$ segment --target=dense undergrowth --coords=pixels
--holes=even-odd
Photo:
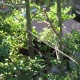
[[[25,56],[19,53],[19,48],[21,48],[25,46],[25,43],[27,46],[27,39],[26,24],[25,26],[26,22],[26,19],[24,17],[20,16],[20,12],[16,11],[13,11],[13,14],[6,15],[5,17],[1,16],[0,17],[0,79],[3,80],[32,80],[33,75],[37,74],[38,73],[43,73],[40,76],[40,80],[43,80],[44,76],[50,79],[51,80],[78,80],[79,74],[80,76],[79,70],[80,72],[80,68],[78,68],[78,66],[74,69],[73,69],[69,72],[65,73],[64,75],[56,74],[54,75],[50,73],[51,74],[44,74],[42,71],[45,66],[48,66],[44,64],[44,60],[43,59],[42,60],[40,56],[36,56],[34,60],[27,56]],[[66,35],[64,39],[63,40],[70,50],[74,52],[80,52],[80,32],[79,32],[75,30],[74,29],[71,33],[71,34]],[[52,31],[51,29],[47,29],[47,28],[39,35],[37,35],[37,33],[34,28],[33,31],[33,33],[40,37],[39,39],[43,41],[45,41],[51,45],[53,45],[53,46],[57,44],[57,42],[56,42],[58,39],[54,33],[54,35],[52,34],[51,36]],[[51,58],[52,65],[54,66],[54,64],[58,64],[58,61],[55,59],[53,59]],[[42,48],[45,50],[45,47]],[[56,20],[55,23],[57,23]]]

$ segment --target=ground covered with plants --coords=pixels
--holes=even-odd
[[[21,16],[21,11],[17,10],[14,9],[13,11],[5,16],[5,14],[4,13],[0,13],[1,14],[0,19],[0,80],[79,80],[80,78],[80,66],[74,63],[72,63],[76,65],[75,66],[71,66],[70,62],[70,58],[68,56],[68,58],[64,56],[63,59],[64,57],[63,65],[69,68],[64,69],[64,74],[61,74],[60,71],[51,73],[51,70],[55,69],[55,67],[58,68],[58,64],[60,64],[60,61],[58,60],[56,55],[57,51],[55,48],[55,46],[58,46],[58,37],[54,32],[52,28],[45,28],[42,32],[38,34],[38,32],[34,29],[36,28],[32,28],[33,42],[33,46],[35,57],[34,59],[31,59],[29,55],[28,48],[28,41],[26,24],[26,20],[25,16]],[[76,31],[77,30],[72,30],[70,34],[66,34],[62,40],[72,52],[73,53],[76,55],[76,53],[80,53],[80,32]],[[51,7],[50,6],[51,11],[47,12],[51,21],[53,22],[54,19],[54,23],[56,31],[59,32],[60,29],[55,26],[57,26],[56,11],[56,2],[55,5]],[[31,18],[32,20],[34,19],[42,21],[46,20],[47,21],[45,14],[43,14],[43,11],[38,7],[40,6],[35,5],[39,10],[40,11],[36,12],[36,16],[34,18],[34,14],[31,14]],[[74,16],[72,16],[67,14],[66,13],[70,10],[70,8],[64,8],[66,9],[65,11],[63,7],[62,9],[62,16],[63,20],[67,20]],[[63,48],[62,52],[68,55],[68,51],[64,48]],[[78,58],[77,58],[80,63],[80,57]],[[70,57],[74,59],[73,57],[69,55]],[[65,13],[66,15],[66,17],[65,18]],[[70,63],[70,67],[69,65]],[[38,15],[39,14],[41,15]]]

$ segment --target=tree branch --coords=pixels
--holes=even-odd
[[[55,33],[58,37],[58,38],[64,47],[74,59],[74,60],[76,63],[77,64],[80,66],[80,63],[72,53],[73,52],[69,50],[62,40],[60,36],[57,32],[54,27],[47,14],[46,11],[44,11],[48,21],[50,24],[50,26]]]

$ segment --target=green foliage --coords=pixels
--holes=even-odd
[[[61,74],[56,75],[48,74],[47,77],[52,80],[54,79],[55,80],[78,80],[77,71],[73,70],[72,72],[61,75]]]
[[[54,21],[54,25],[57,26],[58,22],[57,13],[57,3],[55,2],[54,6],[52,6],[50,7],[50,11],[48,12],[47,13],[53,24]],[[66,20],[70,20],[69,19],[74,17],[76,15],[72,15],[72,16],[67,13],[71,10],[71,7],[62,7],[61,10],[62,14],[61,12],[62,21]],[[63,5],[63,4],[62,3],[62,5]],[[65,16],[65,14],[66,14],[66,15]]]
[[[40,40],[48,43],[53,46],[55,46],[57,43],[57,37],[55,33],[53,33],[52,29],[44,28],[42,32],[39,34],[40,38]]]
[[[0,79],[3,80],[31,80],[33,75],[39,73],[39,72],[43,74],[42,70],[44,69],[42,68],[48,65],[47,63],[45,66],[44,61],[40,56],[35,57],[35,59],[34,60],[29,58],[29,57],[21,55],[18,51],[20,47],[24,47],[22,46],[26,45],[27,41],[27,36],[26,29],[25,24],[26,26],[26,21],[24,17],[20,16],[20,12],[15,10],[14,12],[13,10],[13,14],[10,14],[6,16],[3,19],[3,16],[0,16]],[[71,51],[72,49],[73,53],[75,51],[80,52],[80,32],[78,32],[74,30],[71,33],[71,34],[66,35],[65,39],[64,37],[64,41]],[[76,69],[71,72],[67,73],[63,75],[57,74],[58,75],[47,74],[43,75],[45,76],[51,80],[76,80],[78,79],[78,75],[80,75],[80,69],[78,68]],[[42,41],[46,41],[47,42],[51,45],[57,45],[57,39],[58,39],[54,33],[53,33],[51,29],[47,29],[46,27],[42,33],[41,32],[39,36]],[[50,19],[54,21],[55,25],[57,25],[56,7],[57,6],[55,2],[55,5],[49,8],[52,10],[46,13],[48,14]],[[63,20],[71,18],[72,17],[67,14],[71,8],[71,7],[69,8],[62,8],[62,16]],[[43,14],[43,12],[42,14],[39,6],[38,7],[38,8],[40,11],[35,14],[37,14],[34,18],[38,20],[44,20],[42,21],[46,20],[46,18]],[[60,62],[55,59],[51,58],[50,57],[50,61],[54,67],[54,64],[58,64]],[[45,51],[47,50],[47,46],[43,46],[39,45],[40,49],[44,50]],[[32,30],[34,35],[35,34],[38,38],[38,33],[36,31],[34,27]],[[51,55],[47,55],[48,57]],[[38,14],[39,12],[40,14],[40,15]],[[56,30],[59,31],[59,29]],[[66,13],[66,17],[65,15]]]
[[[65,37],[64,41],[69,49],[74,52],[80,52],[80,48],[79,50],[80,46],[80,32],[77,31],[73,29],[71,32],[71,34],[67,34]]]
[[[21,4],[22,2],[22,0],[5,0],[6,3],[13,4],[11,3],[17,4]]]
[[[3,80],[13,80],[15,78],[17,80],[23,80],[21,79],[26,80],[27,79],[31,80],[33,75],[38,73],[38,71],[42,72],[40,70],[44,67],[43,64],[43,60],[36,57],[36,59],[35,60],[31,59],[26,58],[28,59],[27,60],[21,55],[11,55],[11,58],[14,63],[15,64],[11,63],[12,62],[7,59],[6,58],[6,63],[5,64],[1,63],[0,64],[1,65],[0,68],[0,75],[2,80],[4,79],[2,78],[6,78]]]
[[[14,50],[24,44],[21,42],[25,41],[27,33],[26,35],[25,31],[26,32],[25,26],[24,28],[25,25],[24,24],[25,22],[24,21],[25,19],[19,16],[21,15],[16,11],[15,10],[15,14],[13,11],[14,15],[13,14],[11,15],[7,15],[7,16],[3,18],[3,16],[0,16],[0,56],[3,57],[3,56],[6,57],[6,55],[10,53],[10,51],[14,51],[15,52]],[[19,20],[22,22],[17,21]],[[16,12],[17,15],[15,15]],[[22,21],[23,19],[23,23]]]
[[[20,80],[24,79],[23,80],[27,79],[30,80],[33,75],[35,74],[44,67],[43,63],[44,64],[42,59],[41,58],[37,58],[36,56],[35,60],[29,59],[26,57],[26,58],[18,53],[18,49],[27,43],[27,36],[26,29],[25,24],[26,26],[26,22],[25,18],[22,17],[18,11],[13,11],[13,14],[8,15],[3,19],[4,18],[0,17],[0,79],[3,80]],[[38,35],[37,34],[37,31],[36,33],[35,28],[32,29],[33,33],[34,34]]]

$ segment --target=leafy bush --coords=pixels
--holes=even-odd
[[[51,5],[50,10],[51,11],[47,12],[49,18],[55,26],[58,26],[58,22],[57,13],[57,3],[55,2],[54,6],[52,6]],[[74,13],[73,15],[70,15],[68,14],[71,9],[71,7],[63,7],[61,9],[62,14],[61,12],[62,22],[65,20],[68,20],[75,17]],[[63,4],[61,5],[63,6]],[[66,15],[65,16],[65,14],[66,14]]]
[[[24,79],[22,80],[28,79],[26,80],[31,80],[32,76],[37,73],[42,71],[43,67],[44,67],[48,65],[44,65],[44,60],[39,57],[35,57],[35,59],[34,60],[29,58],[30,57],[24,56],[19,53],[18,52],[19,47],[23,47],[23,45],[25,45],[27,41],[26,24],[26,20],[21,15],[20,17],[20,12],[16,11],[13,11],[13,14],[7,15],[3,20],[3,17],[0,17],[0,60],[2,57],[2,60],[0,62],[0,79],[3,80],[20,80]],[[65,37],[64,41],[67,45],[72,51],[79,51],[80,43],[79,44],[80,40],[80,33],[79,33],[76,31],[72,31],[72,33],[68,35],[66,35],[66,39]],[[72,73],[64,74],[63,76],[59,75],[46,74],[43,76],[45,76],[52,80],[54,79],[55,80],[71,80],[76,79],[78,78],[77,73],[79,69],[78,67],[78,70],[73,70],[73,72]],[[41,40],[48,41],[48,43],[53,43],[50,45],[54,45],[57,44],[57,38],[55,34],[51,34],[53,33],[51,29],[47,29],[47,28],[40,34],[41,36]],[[49,12],[47,13],[52,15],[49,15],[49,17],[52,21],[54,18],[55,25],[57,25],[57,17],[55,15],[55,10],[53,10],[53,8],[56,9],[56,3],[54,7],[51,7],[51,11],[53,12]],[[51,58],[51,62],[54,63],[59,63],[56,60],[52,59]],[[70,17],[69,15],[69,17],[62,15],[63,19],[65,19],[67,17],[68,20]],[[34,28],[33,31],[33,33],[37,35],[37,33]],[[66,11],[62,11],[66,13],[67,13],[68,12],[70,8],[68,10],[66,7],[67,12]],[[45,46],[40,49],[42,49],[46,50],[46,47]],[[47,18],[44,18],[45,16],[42,18],[38,20],[44,19],[43,20]],[[42,14],[41,16],[43,16]],[[38,16],[39,18],[39,15]]]
[[[0,75],[2,80],[4,79],[5,80],[15,80],[13,79],[18,80],[23,80],[21,79],[25,80],[27,79],[31,80],[33,75],[38,73],[38,71],[39,71],[44,67],[42,63],[43,63],[43,60],[38,58],[34,59],[36,60],[30,59],[26,59],[21,55],[11,55],[12,62],[7,59],[6,58],[6,62],[4,63],[0,63],[1,67],[0,65]]]
[[[80,52],[80,48],[79,50],[80,46],[80,32],[79,32],[74,29],[71,31],[71,34],[67,34],[64,39],[64,41],[68,48],[73,52]]]

